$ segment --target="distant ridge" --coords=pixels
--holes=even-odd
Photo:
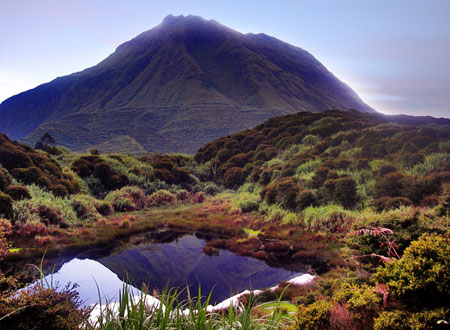
[[[77,151],[94,147],[111,149],[121,152],[130,152],[126,146],[132,145],[134,150],[144,150],[156,152],[180,152],[193,153],[204,144],[219,137],[251,127],[275,116],[303,111],[319,112],[331,109],[347,110],[354,109],[365,112],[375,112],[372,108],[364,103],[349,87],[340,81],[308,52],[264,34],[241,34],[214,21],[195,16],[176,16],[169,15],[156,27],[119,46],[114,53],[98,64],[83,71],[59,78],[12,97],[0,104],[0,131],[28,143],[33,143],[45,132],[50,132],[58,143]]]

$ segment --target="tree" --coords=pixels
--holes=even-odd
[[[47,132],[40,137],[40,142],[44,144],[52,145],[55,144],[55,140],[54,137]]]

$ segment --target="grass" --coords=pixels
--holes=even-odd
[[[253,230],[249,228],[244,228],[244,230],[248,235],[250,237],[255,236],[259,236],[257,235],[261,233],[261,231],[259,230]]]
[[[286,301],[281,301],[279,304],[275,302],[270,302],[261,304],[259,307],[261,309],[265,312],[269,314],[270,313],[272,313],[278,309],[278,312],[282,314],[287,314],[289,315],[297,312],[298,309],[297,306]]]
[[[119,300],[117,304],[108,304],[104,305],[100,303],[96,307],[99,312],[98,317],[86,319],[82,326],[87,329],[95,330],[126,329],[190,329],[194,330],[223,329],[278,329],[282,324],[287,325],[292,321],[286,318],[280,311],[287,310],[291,313],[293,305],[280,301],[257,305],[254,299],[249,295],[246,303],[241,302],[237,307],[232,304],[226,309],[222,311],[208,311],[211,291],[202,304],[202,295],[200,287],[196,296],[181,302],[178,301],[180,291],[171,290],[159,296],[160,304],[142,292],[137,296],[131,291],[128,285],[125,285],[119,295]],[[259,316],[255,311],[264,309],[264,316]]]

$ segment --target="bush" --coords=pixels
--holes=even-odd
[[[243,172],[242,168],[236,167],[231,167],[226,171],[223,179],[223,183],[225,187],[230,188],[236,188],[242,184],[245,178],[243,176]]]
[[[349,230],[352,222],[352,216],[345,211],[342,206],[333,204],[327,204],[329,205],[316,207],[314,206],[310,206],[303,210],[303,219],[305,227],[309,229],[315,230],[319,230],[331,232],[341,232]]]
[[[88,309],[82,308],[82,303],[74,286],[70,287],[66,287],[62,290],[58,290],[51,288],[45,288],[38,285],[34,285],[30,287],[20,291],[16,295],[0,298],[0,317],[2,324],[2,328],[9,329],[23,330],[34,329],[65,330],[78,329],[82,323],[86,320],[89,314]]]
[[[47,225],[51,224],[54,225],[65,225],[64,220],[61,214],[60,210],[59,210],[48,205],[44,205],[42,204],[37,207],[38,214],[42,221]]]
[[[11,171],[12,176],[25,184],[29,185],[34,183],[40,185],[40,186],[49,187],[50,183],[44,172],[42,172],[39,168],[32,166],[33,167],[25,168],[16,168]]]
[[[28,222],[24,224],[15,227],[15,233],[20,236],[29,238],[33,238],[39,235],[39,236],[43,236],[47,234],[47,228],[43,223],[34,221],[36,222]]]
[[[269,204],[280,204],[284,207],[290,210],[295,210],[297,207],[297,197],[302,190],[302,186],[298,180],[293,177],[284,177],[286,178],[281,178],[274,181],[269,185],[264,188],[261,192],[261,195],[265,201]]]
[[[370,287],[366,285],[359,286],[354,284],[344,283],[338,291],[334,293],[334,299],[339,302],[344,303],[347,309],[352,313],[354,322],[359,325],[359,329],[369,329],[373,328],[373,320],[379,313],[381,308],[382,298],[381,296],[374,287]]]
[[[189,192],[183,189],[179,191],[176,194],[176,200],[179,201],[186,201],[189,197]]]
[[[175,203],[176,199],[175,195],[166,190],[158,190],[158,191],[152,194],[149,198],[149,204],[152,206],[160,206]]]
[[[31,198],[31,196],[27,187],[16,185],[11,185],[6,189],[6,193],[10,196],[11,196],[13,200],[17,201]]]
[[[195,203],[202,203],[204,202],[206,198],[204,192],[200,191],[196,193],[192,196],[192,202]]]
[[[407,321],[410,317],[407,312],[403,311],[396,310],[392,311],[387,311],[383,312],[375,319],[374,326],[374,330],[388,330],[392,329],[405,330],[411,329]]]
[[[33,163],[29,155],[22,151],[17,148],[14,150],[4,148],[0,148],[0,164],[8,170],[10,171],[15,168],[26,168],[32,166]]]
[[[13,201],[11,197],[8,195],[2,192],[0,192],[0,216],[4,215],[3,216],[9,219],[12,219],[13,215],[13,209],[12,204],[13,206]]]
[[[309,190],[305,190],[300,192],[300,193],[296,198],[296,200],[297,210],[300,211],[312,205],[315,205],[316,201],[316,199],[313,193]]]
[[[413,241],[409,247],[405,249],[403,256],[399,259],[386,264],[384,267],[379,267],[374,276],[378,283],[382,283],[387,285],[390,293],[399,298],[409,305],[430,307],[441,306],[446,306],[450,298],[450,277],[448,271],[450,268],[450,247],[449,238],[441,235],[433,234],[423,234],[417,241]]]
[[[208,182],[204,187],[204,192],[209,195],[215,195],[220,192],[221,192],[221,190],[216,184],[212,182]]]
[[[97,210],[102,216],[106,216],[110,215],[114,213],[114,209],[110,202],[104,201],[98,202],[95,206]]]
[[[17,209],[15,222],[19,216],[25,216],[35,218],[36,216],[41,217],[41,220],[47,223],[59,224],[61,226],[65,226],[69,223],[73,224],[77,223],[78,219],[74,210],[70,199],[66,198],[56,197],[51,193],[35,185],[31,185],[29,188],[31,197],[33,197],[29,200],[25,200],[16,202],[14,207]],[[26,218],[22,218],[19,222],[26,222]]]
[[[449,217],[450,215],[450,184],[445,184],[443,190],[442,195],[440,199],[440,203],[438,208],[436,213],[440,216],[444,216]]]
[[[11,184],[12,179],[7,170],[0,166],[0,191],[5,191],[7,187]]]
[[[343,177],[345,178],[336,179],[334,183],[335,185],[334,194],[337,201],[346,208],[351,208],[355,206],[356,200],[356,183],[354,179],[350,177]]]
[[[382,198],[375,199],[372,203],[373,206],[377,212],[387,211],[400,208],[402,206],[409,206],[413,203],[408,199],[403,197],[393,197],[395,198],[387,197],[380,197]]]
[[[308,330],[325,329],[329,328],[330,311],[334,304],[325,300],[318,300],[308,306],[302,305],[299,306],[298,311],[295,317],[295,324],[294,329],[303,330]]]
[[[93,217],[98,217],[99,213],[97,209],[97,206],[100,202],[91,196],[89,195],[76,195],[71,197],[71,202],[72,206],[76,214],[79,219],[87,219]]]
[[[386,175],[375,183],[375,189],[377,197],[385,197],[383,196],[392,197],[398,197],[402,195],[403,183],[405,176],[400,172],[393,172]]]
[[[242,192],[238,194],[233,198],[233,202],[240,208],[243,213],[246,213],[258,210],[261,200],[258,194],[254,193],[246,192]]]
[[[57,197],[64,197],[68,195],[68,191],[66,187],[64,185],[58,184],[52,187],[51,188],[52,193]]]
[[[8,220],[4,219],[0,219],[0,261],[6,256],[8,255],[9,251],[9,244],[7,240],[7,236],[10,236],[12,232],[12,226],[10,222]]]

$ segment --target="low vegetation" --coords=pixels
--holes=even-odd
[[[404,123],[380,115],[351,112],[330,111],[325,113],[301,113],[271,119],[253,129],[221,138],[200,148],[195,156],[150,154],[140,157],[116,154],[101,154],[94,150],[87,154],[76,154],[57,146],[46,136],[34,149],[0,135],[0,258],[12,260],[42,254],[45,249],[50,253],[79,250],[96,245],[120,244],[120,238],[162,227],[216,233],[208,242],[203,251],[212,255],[224,248],[239,254],[287,265],[303,265],[319,276],[312,284],[299,289],[286,289],[282,306],[288,313],[267,313],[270,305],[234,310],[224,314],[205,314],[200,328],[249,328],[268,328],[265,318],[280,314],[278,326],[293,329],[433,329],[449,323],[450,221],[450,128],[448,124],[420,122]],[[203,309],[184,318],[176,313],[160,324],[164,317],[161,311],[142,310],[142,303],[126,301],[129,316],[121,318],[109,311],[90,328],[132,328],[136,325],[157,328],[195,328]],[[8,300],[15,287],[18,277],[1,274],[2,303],[11,302],[10,310],[19,309],[36,299],[58,301],[58,297],[47,297],[48,292],[40,288],[14,302]],[[85,311],[79,308],[72,290],[66,290],[62,309],[44,317],[50,321],[66,308],[74,308],[73,322],[87,325]],[[266,301],[276,300],[279,296],[266,292]],[[146,316],[136,321],[132,315]],[[6,311],[0,318],[8,319]]]

